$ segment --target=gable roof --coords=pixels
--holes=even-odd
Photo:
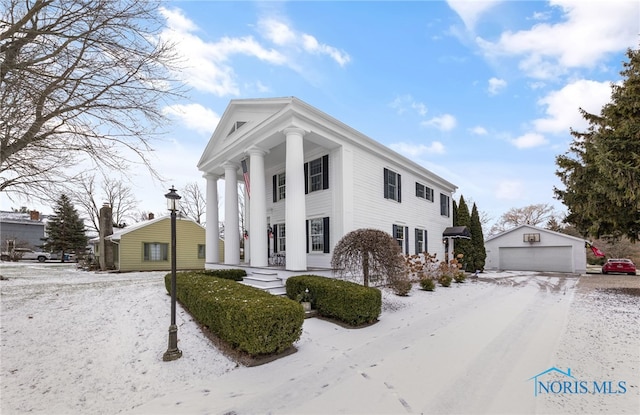
[[[512,233],[525,228],[542,233],[552,234],[555,235],[582,242],[589,242],[584,239],[576,237],[562,233],[553,231],[548,229],[542,228],[527,224],[523,224],[511,229],[502,232],[496,235],[491,236],[484,241],[487,242],[504,236],[510,233]]]
[[[378,142],[368,137],[336,119],[295,97],[245,99],[231,100],[203,152],[197,166],[200,171],[211,173],[222,176],[224,172],[222,165],[229,161],[239,163],[251,148],[259,148],[267,151],[284,142],[285,138],[282,130],[293,126],[305,130],[305,143],[318,145],[328,149],[336,148],[345,143],[370,151],[398,166],[404,166],[424,176],[448,190],[455,192],[457,186]]]
[[[166,215],[161,217],[150,220],[144,221],[122,228],[115,230],[112,235],[105,236],[105,239],[116,241],[120,241],[122,236],[127,234],[157,223],[166,220],[170,220],[170,216]],[[192,222],[197,225],[204,229],[204,227],[196,222],[192,219],[187,217],[176,217],[177,221],[185,221]]]

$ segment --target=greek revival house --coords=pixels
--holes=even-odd
[[[294,97],[267,99],[243,99],[231,101],[197,164],[206,179],[206,267],[212,267],[216,264],[241,265],[240,238],[245,238],[244,261],[250,267],[265,267],[277,264],[290,271],[305,271],[312,267],[329,268],[333,248],[346,233],[359,228],[375,228],[391,233],[405,253],[430,252],[444,260],[443,232],[452,225],[451,198],[456,189],[455,185],[317,109]],[[224,196],[225,255],[220,256],[218,246],[218,199]],[[238,182],[250,183],[245,188],[246,235],[240,232]],[[224,194],[218,195],[217,181],[224,180]]]

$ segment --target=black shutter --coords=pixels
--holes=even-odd
[[[419,243],[418,245],[419,236],[422,231],[422,230],[416,228],[414,231],[414,241],[415,253],[416,255],[421,253],[419,249]]]
[[[309,220],[307,220],[305,221],[306,235],[306,253],[309,253]]]
[[[273,201],[274,203],[278,201],[278,190],[277,175],[273,175],[273,181],[272,179],[273,187]]]
[[[400,204],[401,200],[401,175],[399,174],[397,174],[397,190],[398,196],[397,200]]]
[[[328,160],[329,162],[329,157],[330,156],[326,155],[322,158],[323,179],[323,189],[328,189],[329,187],[329,165]]]
[[[389,170],[385,168],[384,169],[384,198],[387,199],[389,198],[389,191],[388,187],[389,177]],[[395,237],[395,232],[394,234],[394,239]]]
[[[405,254],[409,255],[409,228],[407,227],[405,227],[404,235],[405,241]]]
[[[305,194],[308,194],[309,192],[309,176],[308,169],[309,163],[304,163],[304,174]]]
[[[393,224],[395,225],[392,225],[392,235],[393,239],[397,241],[397,225]]]
[[[274,242],[273,247],[274,245],[274,253],[277,253],[278,251],[278,229],[277,225],[274,224],[272,227],[272,230]]]
[[[329,217],[324,217],[323,220],[323,230],[324,248],[323,252],[325,253],[329,253],[330,251],[330,242],[329,221]]]

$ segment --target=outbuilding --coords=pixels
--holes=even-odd
[[[584,239],[525,224],[516,227],[489,238],[484,242],[487,255],[485,269],[492,270],[537,271],[575,273],[586,273],[586,251]]]

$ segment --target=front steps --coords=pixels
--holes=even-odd
[[[261,289],[275,295],[286,296],[286,287],[283,279],[279,277],[277,271],[263,270],[253,270],[244,277],[242,281],[243,284],[256,288]]]

